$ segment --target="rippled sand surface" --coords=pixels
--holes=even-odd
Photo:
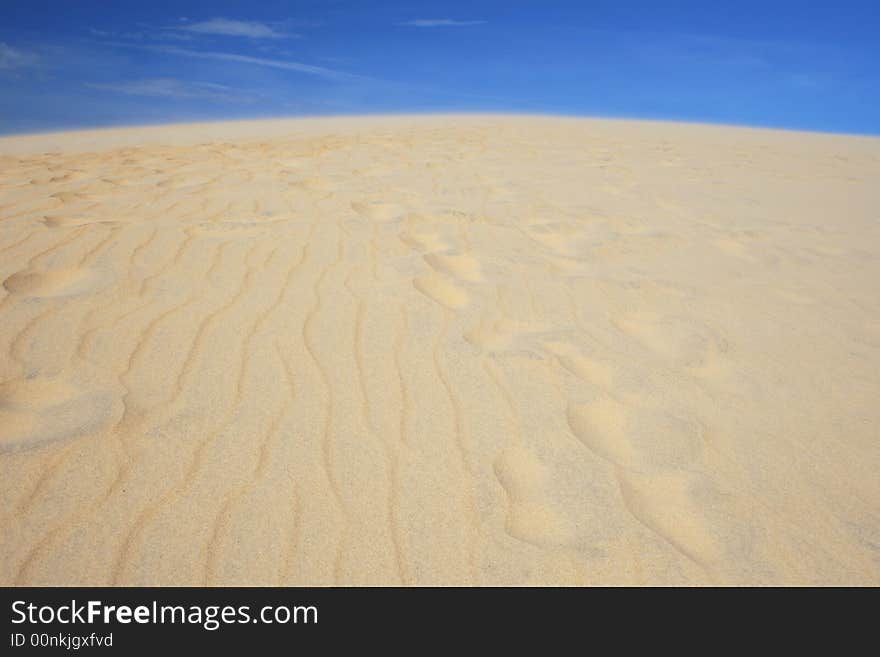
[[[701,126],[531,117],[451,116],[247,122],[18,137],[0,141],[0,584],[879,584],[880,563],[880,139]]]

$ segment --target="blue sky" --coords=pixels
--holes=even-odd
[[[518,0],[421,1],[135,0],[0,0],[0,134],[84,127],[252,117],[409,112],[519,112],[664,119],[752,125],[836,132],[880,134],[880,8],[876,2],[845,0],[821,3],[784,0],[709,2]]]

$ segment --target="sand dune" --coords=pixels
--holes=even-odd
[[[28,136],[0,139],[0,584],[880,584],[880,139],[700,126],[549,118],[473,116],[271,121]]]

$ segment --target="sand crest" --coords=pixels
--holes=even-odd
[[[257,585],[296,584],[880,584],[880,139],[672,124],[524,117],[442,116],[243,122],[0,138],[0,584]]]

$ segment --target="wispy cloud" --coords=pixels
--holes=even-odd
[[[239,63],[278,69],[292,71],[332,79],[355,79],[360,77],[323,67],[292,61],[258,57],[218,51],[210,51],[196,50],[167,46],[156,46],[147,48],[157,52],[187,57]]]
[[[39,58],[32,53],[23,51],[12,47],[0,41],[0,70],[9,71],[17,70],[34,66],[39,63]]]
[[[441,19],[417,19],[398,23],[399,25],[424,28],[439,27],[451,27],[477,25],[486,23],[486,21],[480,20],[457,20],[445,18]]]
[[[290,35],[280,32],[269,23],[254,21],[245,21],[222,18],[215,18],[208,20],[194,23],[190,23],[174,26],[173,29],[208,35],[231,36],[259,39],[267,39],[282,38]]]
[[[194,41],[199,37],[194,33],[174,31],[173,29],[158,28],[142,24],[138,24],[140,29],[134,30],[117,31],[89,28],[88,31],[93,37],[115,39],[138,42],[163,41]]]
[[[157,78],[151,79],[134,80],[110,84],[86,84],[91,88],[130,95],[172,99],[177,100],[206,100],[218,102],[248,103],[256,100],[255,95],[243,93],[227,86],[213,83],[184,81],[171,78]]]

